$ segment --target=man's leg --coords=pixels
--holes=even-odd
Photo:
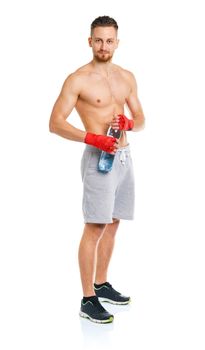
[[[115,237],[119,224],[119,220],[114,220],[113,224],[108,224],[105,229],[103,235],[100,240],[98,245],[97,254],[97,262],[95,282],[94,288],[96,294],[100,301],[107,301],[113,304],[122,305],[127,305],[130,301],[130,297],[125,296],[120,293],[114,289],[107,279],[107,273],[109,264],[112,254],[114,246]]]
[[[113,223],[109,224],[107,224],[105,229],[103,235],[102,235],[97,248],[97,263],[96,268],[95,283],[97,284],[101,284],[107,281],[107,273],[109,264],[112,254],[114,246],[115,239],[115,235],[117,231],[119,224],[120,221],[116,219],[113,219]]]
[[[105,224],[95,224],[87,223],[85,225],[79,248],[79,264],[82,284],[83,292],[84,297],[95,295],[95,292],[93,287],[95,266],[96,250],[98,242],[106,226]]]

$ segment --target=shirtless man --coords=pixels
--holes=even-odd
[[[63,85],[61,92],[54,105],[50,119],[50,131],[72,141],[87,143],[82,159],[81,166],[84,189],[83,200],[83,209],[85,225],[79,248],[79,263],[83,292],[83,298],[81,302],[80,316],[88,318],[94,322],[103,323],[113,322],[113,316],[103,308],[100,301],[107,301],[114,304],[128,304],[130,299],[115,290],[107,280],[107,272],[114,245],[115,235],[121,219],[133,219],[134,203],[134,180],[132,162],[126,132],[127,130],[137,131],[143,128],[145,120],[142,108],[137,95],[137,87],[135,79],[132,73],[112,63],[112,57],[118,45],[117,31],[119,27],[114,19],[107,16],[95,18],[91,25],[91,34],[88,41],[93,53],[93,60],[68,76]],[[102,150],[115,155],[112,172],[106,174],[100,173],[97,169],[99,157]],[[85,127],[85,131],[76,128],[66,120],[75,107]],[[122,130],[120,140],[106,135],[110,124],[115,129]],[[130,112],[130,118],[123,116],[125,103],[128,107]]]

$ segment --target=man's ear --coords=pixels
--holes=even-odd
[[[119,42],[121,40],[117,39],[117,43],[116,48],[118,48]]]
[[[88,43],[91,48],[92,46],[92,37],[89,37],[88,39]]]

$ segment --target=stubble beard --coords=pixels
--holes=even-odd
[[[94,57],[97,62],[101,63],[105,62],[103,63],[110,62],[112,59],[112,55],[108,54],[95,54]]]

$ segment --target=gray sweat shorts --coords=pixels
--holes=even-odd
[[[134,201],[135,197],[134,188],[134,175],[131,155],[129,145],[118,149],[115,156],[112,170],[108,173],[102,173],[98,171],[98,163],[101,152],[98,148],[93,147],[89,145],[86,145],[81,162],[81,172],[83,184],[83,201],[82,206],[85,223],[103,223],[107,224],[113,222],[113,218],[117,219],[132,220],[134,217]]]

